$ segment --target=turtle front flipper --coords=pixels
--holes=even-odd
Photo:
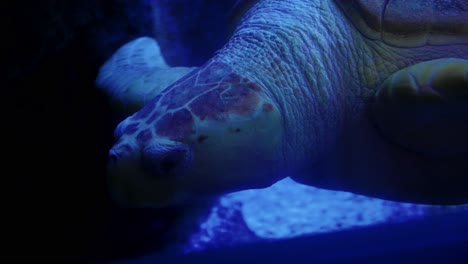
[[[96,80],[96,86],[102,90],[110,99],[112,106],[118,111],[128,115],[132,114],[141,108],[149,101],[161,92],[165,88],[197,67],[170,67],[165,61],[158,44],[154,39],[147,37],[140,37],[124,45],[115,52],[101,67]]]
[[[372,109],[374,121],[383,136],[395,144],[428,157],[436,158],[461,156],[468,154],[468,60],[447,58],[423,62],[401,70],[393,74],[385,81],[376,94]]]

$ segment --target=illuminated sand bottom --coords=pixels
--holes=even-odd
[[[456,206],[433,206],[394,202],[343,192],[324,190],[296,183],[289,177],[268,188],[257,190],[250,190],[233,193],[221,197],[218,202],[212,209],[208,218],[201,226],[199,231],[192,235],[190,243],[185,247],[185,252],[199,251],[204,249],[237,245],[259,241],[274,240],[335,231],[384,223],[400,222],[421,217],[455,211],[468,209],[468,205]]]

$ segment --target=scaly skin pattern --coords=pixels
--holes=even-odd
[[[140,111],[121,123],[116,130],[117,142],[110,151],[109,184],[114,199],[123,206],[140,207],[162,207],[191,201],[197,197],[214,195],[236,190],[265,187],[288,175],[301,182],[326,188],[351,191],[387,199],[431,203],[458,203],[467,201],[466,192],[468,166],[457,160],[429,160],[394,145],[380,135],[372,124],[368,109],[371,101],[380,84],[394,72],[419,62],[443,58],[455,58],[468,59],[468,44],[442,45],[427,45],[411,48],[402,48],[364,37],[353,25],[333,1],[277,0],[264,0],[259,2],[246,13],[229,42],[204,65],[167,88]]]

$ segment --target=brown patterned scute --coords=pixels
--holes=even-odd
[[[140,131],[136,137],[136,140],[139,145],[144,145],[151,139],[153,135],[152,136],[152,131],[150,129],[146,129],[141,131]]]
[[[212,84],[200,86],[195,85],[194,82],[196,78],[193,76],[192,78],[185,80],[187,81],[179,84],[184,87],[181,89],[176,87],[168,92],[168,93],[164,95],[161,101],[161,106],[167,106],[168,109],[173,109],[181,107],[188,103],[191,100],[197,96],[205,91],[216,87],[216,84]]]
[[[227,110],[226,106],[221,99],[221,95],[222,89],[216,89],[204,94],[196,99],[195,101],[190,104],[190,108],[197,117],[201,120],[209,119],[219,121],[225,121],[227,118]]]
[[[212,120],[221,121],[226,121],[228,118],[230,113],[234,113],[244,115],[248,115],[256,109],[260,100],[258,95],[251,89],[249,85],[237,84],[238,85],[233,85],[228,89],[216,89],[204,94],[196,99],[190,106],[190,108],[196,116],[197,115],[202,121],[207,118]]]
[[[181,109],[174,113],[168,113],[163,116],[157,123],[155,129],[156,127],[156,132],[158,136],[165,137],[175,141],[179,141],[185,138],[192,133],[193,125],[194,121],[191,113],[186,109]]]

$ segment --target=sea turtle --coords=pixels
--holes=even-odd
[[[461,0],[444,1],[362,0],[353,1],[343,0],[258,0],[243,16],[228,43],[200,68],[194,69],[161,91],[140,110],[120,123],[115,130],[117,141],[109,152],[109,189],[114,200],[122,206],[157,208],[190,202],[195,199],[237,190],[266,187],[287,175],[299,182],[324,188],[342,190],[393,200],[435,204],[455,204],[468,202],[468,2]]]

